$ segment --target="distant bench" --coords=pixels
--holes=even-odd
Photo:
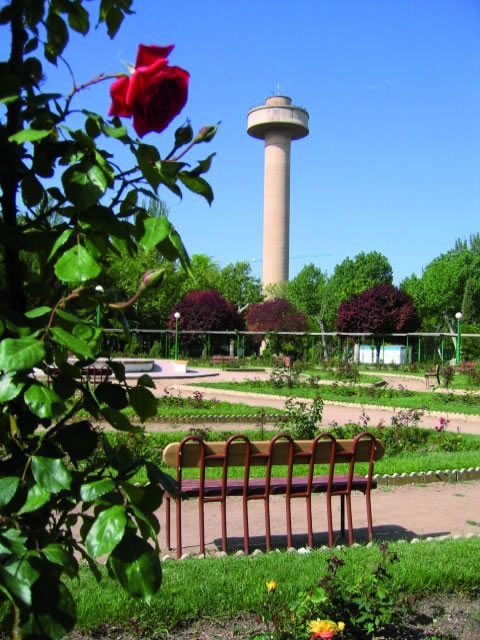
[[[477,363],[474,361],[461,361],[457,366],[456,364],[455,370],[461,373],[468,373],[473,370],[477,368]]]
[[[426,386],[427,388],[431,386],[430,380],[433,379],[434,381],[434,385],[436,382],[436,385],[440,385],[440,364],[437,364],[434,371],[428,371],[424,373],[424,377]]]
[[[211,358],[211,363],[215,365],[216,364],[221,364],[230,363],[236,360],[235,356],[227,355],[213,355]]]
[[[99,366],[95,365],[90,365],[80,369],[80,374],[78,378],[82,384],[87,382],[96,386],[103,382],[106,382],[112,374],[112,370],[106,365]],[[61,370],[54,366],[48,366],[47,371],[47,384],[50,385],[51,380],[57,377],[61,374]]]
[[[339,495],[341,499],[341,533],[345,534],[345,500],[347,511],[349,545],[353,543],[351,491],[360,491],[366,496],[366,503],[369,541],[372,537],[371,489],[377,486],[373,476],[374,462],[384,455],[384,445],[372,434],[364,431],[353,439],[337,441],[331,433],[322,433],[312,440],[294,440],[286,434],[279,434],[269,441],[252,442],[243,434],[234,435],[224,442],[208,442],[196,435],[189,435],[180,442],[168,444],[163,453],[163,458],[166,465],[177,470],[178,496],[167,493],[165,498],[166,518],[166,547],[170,550],[171,527],[170,506],[173,499],[176,506],[176,554],[179,559],[182,554],[182,500],[197,499],[199,510],[199,539],[200,553],[205,553],[205,521],[204,504],[219,501],[221,509],[222,550],[227,552],[227,496],[242,496],[244,552],[249,554],[248,500],[263,500],[265,507],[265,529],[266,549],[270,550],[271,544],[270,523],[270,495],[286,495],[286,530],[288,547],[292,545],[291,498],[306,498],[308,546],[313,547],[311,496],[315,493],[325,493],[327,506],[328,544],[333,547],[333,531],[331,498]],[[254,466],[265,466],[265,478],[250,478],[250,468]],[[185,479],[182,472],[189,467],[199,469],[199,479]],[[366,476],[355,473],[355,464],[359,462],[368,462],[368,471]],[[221,478],[206,478],[207,468],[222,468]],[[239,478],[228,477],[232,467],[243,467],[243,476]],[[307,475],[294,476],[294,467],[305,464],[308,468]],[[315,474],[317,464],[326,465],[326,472],[319,475]],[[285,475],[279,476],[275,474],[276,465],[283,465]],[[338,473],[337,464],[346,463],[345,473]]]

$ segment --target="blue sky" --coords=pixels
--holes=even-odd
[[[182,201],[161,192],[170,207],[170,218],[178,229],[190,254],[205,253],[223,266],[230,262],[250,260],[254,275],[261,275],[263,199],[263,143],[246,135],[247,112],[275,93],[291,96],[294,104],[307,108],[310,118],[310,136],[292,144],[290,278],[310,261],[331,275],[336,264],[363,251],[380,251],[391,261],[395,284],[413,273],[418,274],[435,257],[453,247],[455,240],[480,232],[480,0],[211,0],[183,0],[175,2],[135,0],[134,11],[114,40],[109,42],[102,27],[85,40],[75,38],[66,53],[79,84],[102,71],[108,73],[122,70],[121,60],[134,61],[138,44],[176,44],[169,60],[191,72],[188,104],[164,134],[148,134],[143,140],[167,152],[175,130],[188,116],[194,128],[222,121],[217,137],[210,145],[200,146],[189,156],[193,163],[214,150],[217,154],[208,177],[216,197],[211,207],[201,198],[187,194]],[[105,113],[109,103],[107,83],[79,95],[77,104]]]

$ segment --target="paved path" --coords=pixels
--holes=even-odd
[[[285,398],[266,394],[249,393],[242,391],[233,391],[210,389],[195,386],[195,381],[202,381],[201,377],[187,381],[178,379],[157,381],[157,389],[160,394],[165,387],[176,393],[180,392],[184,397],[192,395],[195,390],[201,391],[205,398],[215,398],[222,401],[243,403],[253,406],[266,406],[281,409],[285,408]],[[323,427],[335,423],[342,425],[350,422],[359,423],[364,416],[369,418],[368,426],[374,426],[382,422],[386,425],[390,425],[392,417],[398,413],[398,409],[368,405],[341,403],[325,401],[322,422]],[[425,412],[420,421],[421,426],[433,428],[439,424],[440,416],[449,420],[449,431],[458,429],[462,433],[470,433],[480,435],[480,397],[479,399],[479,415],[454,414],[447,412]],[[390,387],[395,389],[401,386],[410,390],[423,392],[427,391],[423,378],[411,376],[399,376],[386,375],[385,379]],[[224,371],[220,371],[216,378],[208,377],[207,382],[241,382],[250,377],[262,379],[268,378],[268,372],[258,372],[252,373]],[[435,393],[445,393],[445,389],[437,389]],[[304,398],[298,398],[299,401],[306,402]],[[218,428],[225,429],[225,424]]]

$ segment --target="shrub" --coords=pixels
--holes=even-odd
[[[310,439],[314,438],[318,431],[317,424],[321,422],[323,413],[323,400],[317,395],[310,405],[304,402],[294,400],[290,398],[285,403],[286,416],[283,416],[281,426],[282,430],[287,433],[294,439]]]

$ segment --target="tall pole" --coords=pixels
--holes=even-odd
[[[179,319],[181,315],[178,311],[174,313],[175,323],[175,349],[174,356],[175,360],[178,360],[178,325]]]
[[[461,312],[456,312],[455,316],[457,320],[457,328],[456,351],[456,364],[459,364],[461,357],[461,321],[463,316]]]
[[[96,308],[96,326],[100,328],[101,314],[101,306],[98,302]],[[99,293],[99,294],[103,294],[104,290],[102,286],[100,285],[95,286],[95,291]]]

